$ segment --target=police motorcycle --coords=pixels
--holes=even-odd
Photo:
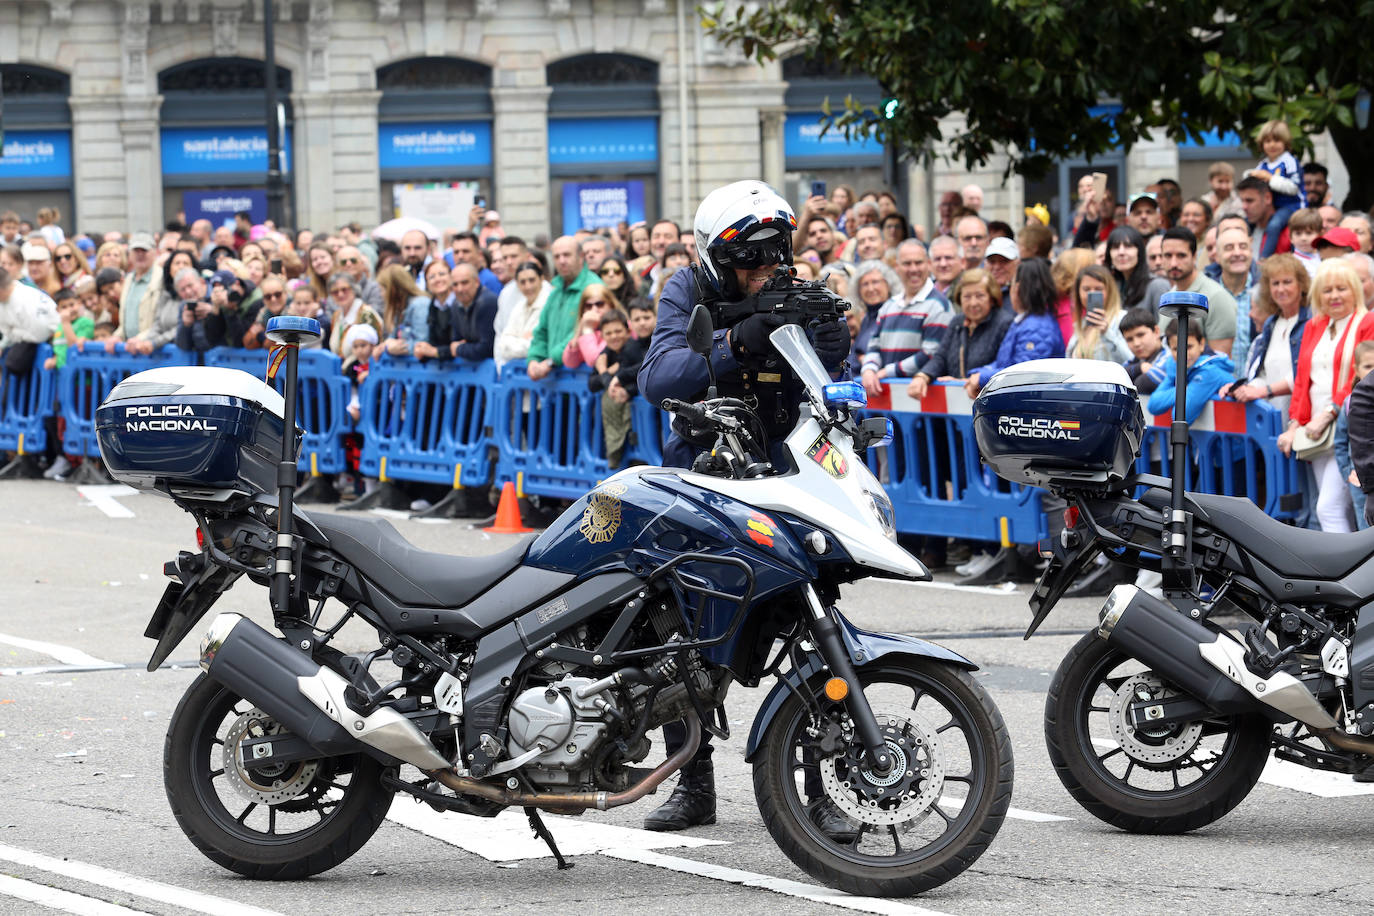
[[[147,667],[154,670],[240,576],[268,588],[276,634],[236,613],[215,616],[200,643],[201,676],[185,691],[165,741],[164,785],[178,825],[207,857],[233,872],[259,879],[301,879],[340,864],[370,839],[399,793],[444,811],[486,817],[518,805],[562,868],[567,866],[539,812],[573,814],[628,805],[651,793],[695,754],[704,732],[728,736],[724,702],[729,686],[774,680],[746,741],[759,808],[770,833],[789,857],[818,881],[861,895],[908,895],[945,883],[976,860],[998,831],[1010,801],[1013,768],[1007,728],[966,658],[918,638],[867,632],[848,622],[834,606],[842,584],[869,577],[926,580],[930,573],[896,543],[891,502],[859,456],[891,431],[885,420],[856,421],[861,385],[831,382],[798,326],[778,327],[771,340],[806,383],[807,404],[785,447],[789,467],[773,467],[755,441],[745,412],[719,400],[667,405],[719,437],[711,473],[647,467],[627,469],[597,485],[543,532],[492,556],[466,557],[420,551],[382,519],[303,511],[292,502],[297,452],[295,346],[319,334],[314,320],[284,316],[269,323],[286,369],[285,397],[246,372],[209,368],[159,368],[120,382],[97,412],[98,439],[107,468],[123,483],[171,498],[195,518],[197,545],[163,567],[172,580],[145,631],[158,642]],[[832,841],[806,814],[803,785],[810,776],[858,827],[849,842]],[[647,767],[651,730],[681,720],[688,740],[668,758]],[[371,651],[344,652],[333,643],[350,620],[376,631]],[[690,335],[697,353],[710,349],[710,313],[698,305]]]
[[[1161,573],[1163,598],[1129,583],[1115,587],[1101,609],[1099,627],[1083,636],[1060,663],[1047,694],[1044,729],[1053,769],[1075,800],[1099,819],[1129,832],[1167,834],[1190,831],[1218,820],[1247,797],[1271,756],[1310,768],[1368,778],[1374,771],[1374,532],[1335,534],[1296,528],[1273,519],[1248,499],[1186,492],[1182,473],[1167,478],[1133,473],[1145,425],[1135,389],[1120,366],[1097,361],[1041,360],[1016,365],[996,374],[974,403],[975,434],[983,459],[1005,480],[1043,487],[1067,502],[1060,538],[1041,549],[1051,557],[1031,596],[1030,639],[1081,571],[1100,555],[1128,569]],[[1207,298],[1194,292],[1165,293],[1160,311],[1176,314],[1185,340],[1190,309],[1205,314]],[[1170,430],[1171,468],[1187,467],[1188,424],[1175,419]],[[1175,418],[1186,412],[1185,368],[1179,364]]]

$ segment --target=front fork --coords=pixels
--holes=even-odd
[[[891,769],[894,762],[840,635],[839,626],[821,602],[813,586],[809,584],[803,590],[811,613],[810,629],[819,653],[835,677],[844,681],[848,689],[844,700],[858,736],[866,751],[875,774],[882,775]]]

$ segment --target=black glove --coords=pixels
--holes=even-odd
[[[751,314],[730,330],[730,338],[732,346],[737,352],[742,351],[746,354],[758,357],[775,352],[768,336],[785,322],[781,317],[769,312]]]
[[[838,319],[818,325],[811,333],[814,349],[824,365],[832,369],[842,364],[848,357],[852,348],[852,343],[847,323],[843,320]]]

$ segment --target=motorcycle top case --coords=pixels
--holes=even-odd
[[[1140,450],[1145,424],[1136,389],[1122,366],[1105,361],[1080,359],[1047,359],[1018,363],[995,374],[975,401],[973,426],[981,456],[999,477],[1012,482],[1052,488],[1086,488],[1114,484],[1130,474]]]
[[[96,433],[101,456],[109,473],[117,480],[135,488],[195,501],[220,502],[239,496],[275,492],[276,468],[282,457],[284,399],[276,390],[249,373],[233,369],[202,367],[163,367],[140,372],[119,383],[96,411]]]

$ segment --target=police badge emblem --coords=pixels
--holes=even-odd
[[[619,484],[608,484],[590,494],[579,529],[588,543],[596,544],[609,542],[614,536],[621,522],[621,497],[626,491],[626,486]]]

